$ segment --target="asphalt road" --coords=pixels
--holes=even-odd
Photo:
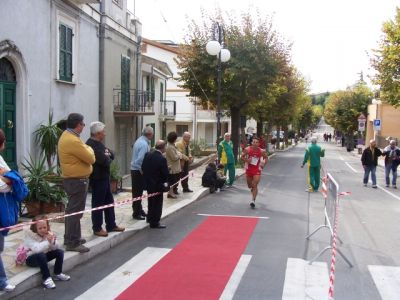
[[[306,193],[305,169],[300,168],[306,144],[300,144],[291,150],[279,153],[271,159],[264,170],[260,185],[256,209],[249,208],[250,193],[245,184],[244,178],[239,179],[234,187],[217,194],[212,194],[181,210],[164,220],[168,227],[164,230],[144,229],[128,240],[69,272],[73,279],[68,283],[58,283],[56,290],[45,290],[40,287],[32,289],[16,299],[74,299],[147,247],[173,248],[197,226],[205,217],[197,214],[214,214],[267,217],[269,219],[260,219],[244,253],[252,257],[235,293],[234,299],[282,299],[288,258],[311,259],[322,249],[329,244],[329,236],[327,230],[322,230],[308,240],[304,237],[323,222],[323,201],[320,193]],[[369,265],[399,266],[400,260],[400,241],[397,228],[400,205],[400,194],[397,190],[381,188],[376,190],[362,185],[362,171],[359,158],[347,152],[337,145],[321,143],[326,150],[326,156],[323,160],[325,170],[331,173],[338,182],[342,191],[352,191],[351,195],[341,199],[338,233],[344,244],[338,246],[353,264],[351,269],[338,255],[336,268],[335,299],[381,299],[368,269]],[[330,250],[316,260],[330,264]],[[378,183],[383,184],[383,170],[378,169]]]

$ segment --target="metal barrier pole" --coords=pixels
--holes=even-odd
[[[313,232],[306,236],[306,239],[309,240],[311,236],[323,228],[328,228],[330,232],[330,241],[329,246],[327,246],[318,253],[315,257],[310,260],[309,264],[311,264],[315,261],[325,252],[330,249],[333,249],[332,242],[333,244],[334,231],[332,225],[337,218],[337,208],[339,204],[339,186],[330,173],[327,173],[322,180],[322,193],[325,200],[324,207],[324,224],[317,227]],[[350,267],[354,267],[353,266],[349,259],[338,249],[336,250],[339,254]],[[344,243],[340,240],[336,234],[336,239],[342,244]]]

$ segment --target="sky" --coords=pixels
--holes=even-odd
[[[370,66],[370,58],[372,54],[372,49],[376,49],[382,34],[382,23],[395,18],[396,6],[400,6],[399,0],[239,0],[204,0],[200,1],[184,0],[128,0],[128,7],[142,23],[142,34],[145,38],[157,40],[171,40],[178,43],[182,42],[187,30],[187,19],[201,22],[201,9],[212,13],[217,8],[239,16],[243,12],[255,13],[258,9],[262,16],[271,16],[274,27],[288,42],[292,43],[292,62],[310,83],[310,91],[316,93],[343,89],[355,83],[360,77],[362,71],[365,79],[370,85],[369,77],[373,75],[374,71]]]

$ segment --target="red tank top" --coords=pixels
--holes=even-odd
[[[259,147],[255,149],[251,146],[247,148],[248,157],[247,168],[245,168],[249,171],[259,171],[260,169],[260,164],[262,151]]]

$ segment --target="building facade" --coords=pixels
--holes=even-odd
[[[90,6],[86,7],[87,13],[83,13],[79,2],[55,0],[38,0],[34,1],[26,0],[15,1],[11,0],[3,0],[1,2],[0,17],[0,125],[5,131],[7,139],[5,158],[11,167],[18,167],[28,156],[38,154],[33,133],[41,123],[47,123],[49,112],[53,112],[55,122],[64,118],[71,112],[78,112],[83,114],[87,123],[98,119],[99,111],[98,107],[99,91],[99,63],[98,20],[94,11]],[[87,128],[83,133],[83,138],[87,138],[89,134]]]
[[[180,87],[179,76],[179,69],[175,60],[179,54],[179,50],[176,44],[166,41],[154,41],[143,38],[142,54],[163,61],[169,66],[172,72],[173,76],[168,78],[166,90],[166,103],[174,103],[167,105],[176,106],[176,112],[174,118],[169,118],[165,119],[165,133],[172,131],[176,131],[179,137],[186,131],[192,132],[192,139],[199,141],[202,140],[209,146],[215,146],[217,138],[217,124],[216,111],[212,106],[208,107],[202,107],[196,104],[196,99],[187,95],[191,92]],[[225,116],[221,118],[221,132],[223,133],[230,130],[230,118]]]

